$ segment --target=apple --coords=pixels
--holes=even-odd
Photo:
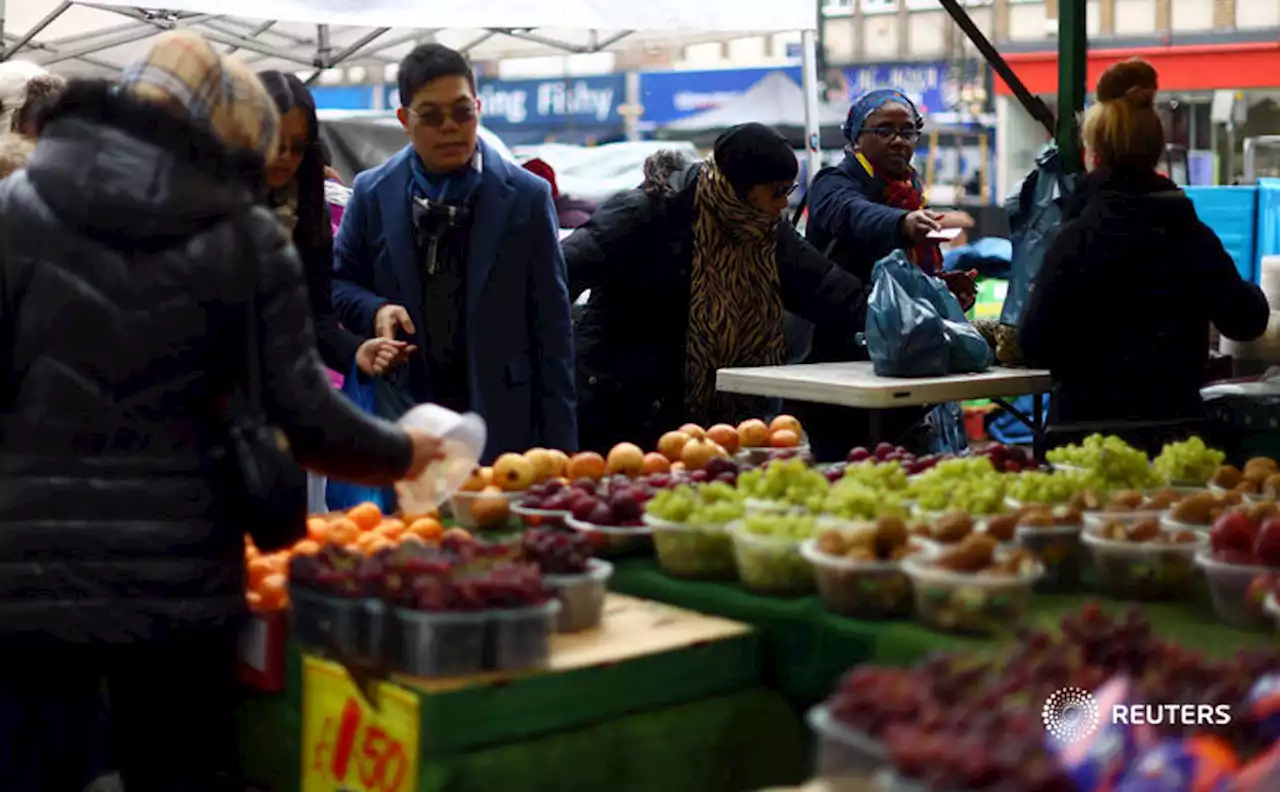
[[[662,435],[658,443],[657,450],[670,461],[674,463],[680,461],[682,450],[691,438],[688,434],[680,431],[671,431]]]
[[[705,468],[708,462],[715,457],[726,455],[724,449],[712,441],[704,437],[691,439],[685,446],[681,453],[681,460],[689,470],[699,470]]]
[[[1236,553],[1250,556],[1253,552],[1257,528],[1249,519],[1247,515],[1239,511],[1231,511],[1222,515],[1213,523],[1210,534],[1210,543],[1215,554]]]
[[[663,454],[659,452],[650,452],[644,455],[642,463],[642,471],[645,475],[664,474],[670,471],[671,465],[671,461]]]
[[[1264,521],[1257,531],[1253,547],[1253,553],[1259,564],[1266,566],[1280,568],[1280,519],[1272,517]]]
[[[609,451],[606,461],[607,472],[611,474],[621,474],[634,477],[640,474],[644,466],[644,453],[637,445],[630,443],[619,443]]]
[[[766,446],[770,432],[768,426],[760,419],[748,419],[739,424],[737,428],[739,447],[756,448]]]
[[[734,427],[724,424],[716,424],[707,429],[706,437],[724,448],[727,453],[734,454],[739,450],[740,442],[738,430]]]

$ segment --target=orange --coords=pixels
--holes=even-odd
[[[257,591],[261,598],[262,607],[269,610],[273,610],[284,607],[287,600],[287,580],[284,575],[277,573],[268,575],[260,581]]]
[[[383,520],[383,516],[379,507],[371,502],[364,502],[348,510],[347,517],[363,531],[371,530],[379,525]]]
[[[291,558],[291,554],[287,549],[264,557],[271,562],[273,572],[287,575],[287,572]]]
[[[299,540],[293,547],[291,552],[295,555],[314,555],[320,551],[320,544],[313,540],[309,539]]]
[[[327,538],[329,527],[329,523],[326,519],[318,517],[313,517],[308,519],[306,525],[308,538],[318,543],[323,544]]]
[[[328,527],[328,541],[335,544],[346,545],[355,541],[361,533],[360,527],[353,520],[346,518],[340,518],[331,522]]]
[[[262,606],[262,596],[258,592],[250,590],[246,592],[246,603],[251,610],[260,610]]]
[[[260,557],[254,559],[247,564],[247,584],[250,589],[256,589],[262,581],[264,579],[277,571],[273,566],[270,560],[266,558]]]
[[[416,520],[408,527],[407,532],[425,540],[435,540],[440,538],[443,533],[443,527],[437,520],[430,518],[421,518]]]
[[[374,555],[382,550],[393,547],[392,542],[384,537],[379,535],[373,534],[373,540],[363,544],[363,552],[367,555]]]
[[[398,539],[406,530],[406,526],[404,522],[395,518],[391,518],[384,521],[376,530],[376,532],[390,539]]]

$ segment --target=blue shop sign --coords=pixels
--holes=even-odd
[[[927,63],[871,64],[844,68],[840,73],[844,79],[843,93],[850,101],[871,90],[885,88],[897,89],[906,94],[922,113],[945,112],[954,107],[958,100],[960,86],[950,81],[949,66],[945,61]]]
[[[549,127],[572,126],[616,126],[622,124],[618,109],[625,101],[625,74],[613,74],[599,76],[575,77],[541,80],[481,80],[478,89],[485,125],[497,130],[513,127],[545,126]],[[388,86],[387,107],[399,107],[398,90],[393,86]]]
[[[370,85],[344,85],[340,86],[315,86],[309,88],[318,110],[368,110],[373,109],[376,86]]]
[[[658,125],[664,124],[720,106],[738,97],[770,73],[781,70],[799,85],[802,79],[800,66],[780,68],[760,68],[717,70],[643,72],[640,76],[641,104],[643,108],[642,121]]]

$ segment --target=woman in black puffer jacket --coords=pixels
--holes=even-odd
[[[171,33],[159,38],[147,59],[126,72],[122,85],[73,84],[53,108],[29,167],[0,184],[0,469],[0,637],[4,650],[0,700],[23,721],[0,756],[0,789],[79,790],[85,785],[86,742],[100,679],[106,678],[123,782],[130,792],[242,790],[234,781],[234,651],[238,619],[244,608],[242,514],[235,512],[238,472],[226,464],[225,398],[246,378],[246,321],[256,321],[262,398],[267,418],[285,431],[300,462],[326,473],[382,485],[421,471],[439,452],[439,442],[366,416],[343,400],[326,380],[316,353],[307,294],[296,256],[273,214],[257,202],[263,167],[276,150],[277,112],[254,75],[191,33]]]

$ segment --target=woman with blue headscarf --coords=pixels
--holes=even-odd
[[[881,89],[864,94],[851,107],[842,131],[848,141],[846,157],[836,166],[819,171],[809,189],[807,240],[836,264],[870,285],[874,262],[900,249],[921,269],[944,279],[966,309],[974,302],[977,288],[969,272],[942,273],[942,252],[930,233],[946,227],[968,228],[973,220],[963,213],[942,213],[928,210],[921,179],[911,163],[924,123],[913,102],[899,90]],[[842,458],[851,446],[871,441],[867,420],[856,420],[858,413],[845,408],[805,404],[791,408],[804,415],[819,459]],[[846,349],[818,329],[814,333],[805,362],[827,362],[845,359]],[[896,414],[879,416],[887,422],[886,431],[895,440],[908,431],[919,416],[916,412]]]

